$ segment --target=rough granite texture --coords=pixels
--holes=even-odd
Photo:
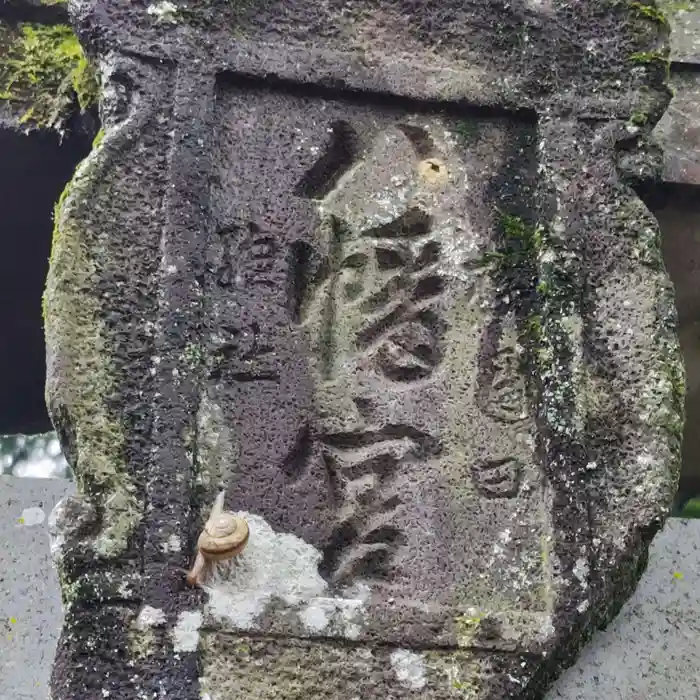
[[[590,635],[619,609],[643,571],[649,541],[668,513],[678,477],[684,382],[672,289],[661,260],[658,226],[631,186],[659,177],[661,163],[647,136],[667,105],[664,22],[635,6],[608,0],[533,2],[203,2],[192,6],[115,0],[68,4],[78,35],[100,71],[103,135],[76,173],[59,205],[45,303],[49,409],[79,483],[79,494],[55,509],[53,531],[66,614],[52,677],[53,700],[166,696],[172,700],[259,698],[272,682],[259,669],[278,668],[281,697],[347,698],[363,681],[363,697],[537,699]],[[239,560],[219,570],[203,589],[187,589],[184,577],[202,521],[221,487],[230,509],[248,515],[252,538]]]

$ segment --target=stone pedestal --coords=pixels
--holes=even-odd
[[[115,1],[71,4],[79,36],[100,63],[104,136],[78,170],[61,204],[46,296],[49,408],[79,483],[79,496],[56,507],[52,525],[67,614],[52,676],[53,700],[165,696],[179,699],[358,697],[499,699],[539,697],[596,626],[608,620],[633,588],[644,564],[648,542],[665,517],[677,480],[684,382],[671,289],[660,256],[657,224],[630,186],[658,169],[646,137],[666,104],[662,66],[639,58],[655,48],[660,28],[644,14],[593,0],[569,6],[490,2],[417,3],[200,3],[195,7]],[[199,532],[220,489],[229,509],[247,520],[251,537],[243,553],[193,590],[185,584]]]

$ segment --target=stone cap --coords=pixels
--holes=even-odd
[[[234,72],[264,79],[310,83],[346,90],[369,91],[432,100],[522,110],[563,112],[589,118],[626,118],[637,112],[660,112],[666,97],[649,90],[649,73],[660,89],[665,74],[664,23],[636,9],[637,3],[580,1],[573,5],[549,0],[521,0],[505,4],[496,0],[452,0],[440,3],[361,0],[351,3],[320,3],[316,0],[228,2],[221,0],[194,3],[79,0],[71,5],[80,35],[100,53],[106,47],[213,72]]]

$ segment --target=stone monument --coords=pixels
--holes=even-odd
[[[52,677],[53,700],[162,698],[173,700],[411,698],[489,700],[539,698],[596,627],[606,623],[630,593],[645,565],[647,547],[672,502],[679,465],[684,376],[676,335],[673,292],[660,256],[658,227],[633,187],[657,177],[662,162],[647,137],[667,105],[665,27],[654,5],[606,0],[465,0],[437,3],[426,0],[214,0],[192,3],[77,0],[68,5],[79,39],[99,69],[102,134],[75,174],[59,206],[45,303],[49,409],[80,489],[52,513],[53,546],[67,612]],[[187,580],[200,532],[215,503],[245,520],[250,533],[245,549],[192,587]]]

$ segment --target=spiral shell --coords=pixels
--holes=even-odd
[[[244,519],[229,512],[223,512],[209,519],[198,539],[197,548],[206,558],[215,561],[221,561],[237,555],[245,548],[249,538],[249,528],[247,523]]]

